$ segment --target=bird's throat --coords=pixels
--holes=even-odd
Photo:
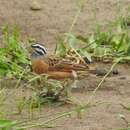
[[[31,56],[32,59],[40,58],[41,56],[45,56],[44,55],[39,53],[35,51],[34,51]]]

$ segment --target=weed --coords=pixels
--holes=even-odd
[[[22,44],[19,39],[19,34],[18,30],[16,26],[14,26],[12,33],[9,33],[9,30],[8,25],[5,25],[3,28],[3,38],[2,42],[4,45],[4,47],[2,48],[0,48],[0,75],[5,75],[11,77],[16,76],[16,77],[20,75],[24,69],[26,67],[24,66],[30,65],[30,61],[28,59],[27,51],[22,45]]]
[[[57,43],[57,47],[55,52],[56,54],[61,56],[61,51],[59,50],[64,50],[64,55],[71,55],[78,57],[83,61],[84,58],[88,58],[86,59],[90,62],[93,60],[90,58],[107,58],[113,60],[111,59],[117,58],[124,57],[125,60],[125,57],[129,57],[130,55],[130,39],[129,34],[124,23],[123,23],[120,18],[120,21],[114,22],[114,23],[109,25],[109,28],[107,32],[105,32],[101,31],[100,26],[98,26],[96,32],[86,37],[82,36],[76,36],[73,34],[72,33],[66,34],[68,40],[66,44],[61,41]],[[73,54],[70,54],[70,49],[72,53]],[[112,30],[113,26],[115,30]],[[67,44],[67,49],[66,46],[65,46]],[[80,49],[79,47],[80,45]]]
[[[61,81],[50,79],[48,79],[48,76],[44,74],[44,76],[40,76],[34,77],[29,81],[31,87],[33,83],[33,85],[32,90],[33,88],[34,92],[31,98],[30,97],[30,102],[32,105],[32,107],[37,107],[41,105],[41,104],[45,104],[46,103],[50,104],[54,103],[58,101],[64,102],[68,95],[67,94],[67,90],[68,84],[65,83],[69,81],[63,80],[65,81]]]
[[[4,118],[6,116],[6,112],[4,111],[5,107],[4,109],[5,105],[5,102],[6,98],[5,93],[5,89],[1,89],[0,92],[0,118]]]
[[[15,127],[16,123],[17,122],[13,121],[2,119],[4,120],[0,120],[0,128],[3,130],[9,130]]]

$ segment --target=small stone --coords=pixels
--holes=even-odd
[[[112,72],[114,75],[118,75],[119,73],[120,72],[116,69],[115,68]]]
[[[125,76],[121,76],[120,78],[121,80],[125,80],[127,78]]]
[[[102,76],[106,75],[107,71],[106,69],[102,68],[96,68],[96,72],[95,72],[97,76]]]
[[[40,5],[37,1],[33,1],[30,6],[31,11],[32,10],[37,10],[35,11],[40,10],[42,9]]]

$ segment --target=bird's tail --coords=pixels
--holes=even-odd
[[[46,73],[49,75],[49,78],[58,80],[68,78],[74,78],[73,74],[69,72],[64,72],[54,71],[50,71]]]

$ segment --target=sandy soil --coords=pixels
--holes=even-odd
[[[52,43],[56,43],[55,37],[59,34],[63,34],[68,31],[76,12],[77,8],[75,0],[52,0],[37,0],[42,9],[38,11],[34,11],[29,8],[33,0],[0,0],[0,34],[3,23],[8,23],[12,27],[16,23],[20,29],[23,39],[29,36],[34,38],[41,42],[45,42],[47,47],[51,49],[49,45],[56,45]],[[82,119],[79,119],[74,116],[69,117],[60,119],[61,120],[56,121],[57,127],[52,129],[55,130],[110,130],[124,127],[125,129],[126,125],[125,122],[119,118],[119,114],[124,114],[129,122],[130,113],[126,110],[124,110],[120,104],[121,103],[129,105],[130,97],[130,86],[129,88],[130,80],[130,71],[129,66],[119,66],[120,75],[110,77],[105,80],[105,82],[96,95],[93,102],[104,102],[103,104],[89,109],[83,113]],[[105,27],[108,22],[115,19],[119,16],[118,5],[116,0],[96,0],[96,14],[97,22]],[[95,29],[94,6],[94,1],[90,0],[86,0],[85,6],[79,18],[73,31],[77,34],[82,34],[86,35]],[[84,80],[80,84],[80,89],[73,93],[75,97],[84,103],[86,103],[89,97],[94,89],[98,84],[101,78],[94,75],[90,75]],[[38,120],[42,122],[48,118],[48,115],[52,115],[56,113],[63,112],[69,110],[74,107],[66,105],[61,107],[52,107],[44,106],[39,113],[38,109],[34,114],[36,116],[42,115],[45,119]],[[11,112],[16,111],[16,102],[19,96],[28,95],[28,91],[24,88],[24,93],[22,88],[14,90],[10,89],[12,92],[12,96],[7,101],[7,110]],[[130,4],[130,0],[120,0],[121,13],[127,16],[127,10]],[[29,116],[28,112],[24,112],[20,115],[14,116],[15,115],[9,116],[12,119],[23,120]],[[37,128],[37,130],[41,130],[44,128]],[[30,129],[35,130],[36,128]]]
[[[48,45],[48,44],[52,44],[56,42],[55,38],[58,34],[62,34],[68,31],[75,15],[77,10],[77,5],[75,0],[52,0],[40,0],[0,0],[0,25],[3,25],[4,23],[8,23],[11,27],[16,23],[20,29],[21,32],[23,37],[24,38],[29,36],[34,38],[38,40],[39,41],[44,42]],[[77,34],[83,34],[85,35],[95,29],[95,22],[100,24],[101,25],[106,26],[106,25],[109,21],[113,21],[115,19],[119,16],[119,6],[121,9],[121,14],[126,15],[127,15],[127,11],[130,4],[130,0],[120,0],[120,4],[118,4],[118,0],[89,0],[85,0],[85,6],[79,18],[73,31]],[[37,1],[40,6],[41,6],[41,10],[37,11],[30,10],[30,7],[32,3],[32,1]],[[94,10],[96,10],[96,16],[97,22],[95,21]],[[96,7],[95,9],[94,1],[96,1]],[[1,26],[0,26],[1,29],[3,27]]]

